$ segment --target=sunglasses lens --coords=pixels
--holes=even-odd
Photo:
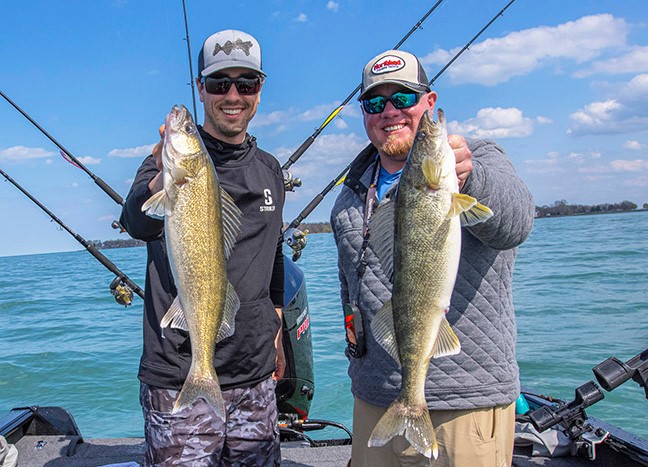
[[[397,92],[392,95],[390,99],[394,106],[398,109],[403,109],[408,108],[413,106],[417,104],[419,94],[415,93],[409,93]]]
[[[232,84],[234,84],[237,90],[240,95],[253,95],[258,93],[260,89],[260,77],[249,78],[241,77],[233,79],[229,77],[208,77],[205,78],[205,89],[209,94],[220,95],[224,95],[228,93]]]
[[[384,110],[386,103],[386,99],[382,96],[378,96],[368,99],[363,99],[362,104],[365,111],[370,114],[376,114],[380,113]]]
[[[231,79],[227,77],[216,78],[210,77],[205,77],[205,87],[206,91],[210,94],[218,95],[222,95],[227,94],[232,83]]]
[[[362,100],[362,104],[365,111],[369,114],[378,114],[383,112],[385,108],[387,100],[388,99],[392,102],[393,106],[398,109],[403,109],[411,107],[417,104],[418,101],[421,94],[417,93],[397,92],[388,97],[380,96]]]
[[[248,78],[240,77],[235,80],[235,83],[238,93],[242,95],[253,95],[258,93],[260,88],[260,80],[258,77],[254,78]]]

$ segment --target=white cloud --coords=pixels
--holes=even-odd
[[[307,22],[307,15],[303,12],[299,14],[295,19],[296,22]]]
[[[549,118],[541,116],[535,117],[538,124],[546,125],[554,123],[553,122],[553,120]]]
[[[250,129],[264,127],[273,125],[278,126],[294,120],[294,116],[295,112],[293,108],[288,110],[284,110],[274,111],[270,113],[257,113],[254,118],[250,123]]]
[[[604,51],[625,45],[628,27],[624,19],[618,19],[609,14],[588,16],[553,27],[542,26],[511,33],[501,38],[489,39],[472,45],[447,71],[450,81],[456,84],[473,83],[491,86],[507,81],[513,77],[525,75],[542,68],[568,60],[578,64],[592,59],[598,56]],[[450,50],[437,50],[420,59],[424,65],[444,65],[459,52],[461,48]]]
[[[95,158],[91,156],[82,156],[84,157],[79,157],[76,159],[84,165],[96,165],[101,163],[101,159]]]
[[[48,151],[42,148],[33,148],[22,146],[14,146],[0,151],[0,160],[9,161],[19,161],[31,159],[47,158],[56,154],[55,152]]]
[[[156,143],[131,148],[113,149],[108,154],[109,157],[128,158],[141,158],[150,155]]]
[[[573,152],[562,153],[555,151],[551,151],[545,155],[543,159],[528,160],[524,161],[525,170],[531,174],[561,174],[569,173],[574,170],[584,174],[609,173],[610,167],[602,164],[594,165],[603,155],[597,151],[583,152]]]
[[[308,122],[315,121],[321,124],[332,112],[340,106],[341,101],[335,101],[331,103],[321,104],[302,111],[292,108],[285,110],[278,110],[266,114],[262,113],[258,113],[250,124],[250,129],[273,126],[276,133],[291,127],[293,123],[300,122]],[[334,119],[332,123],[336,128],[341,129],[347,128],[347,124],[342,120],[342,116],[352,118],[359,118],[361,115],[357,106],[347,104],[344,108]]]
[[[637,159],[635,160],[613,160],[610,164],[611,168],[615,171],[620,172],[643,172],[648,171],[648,160]]]
[[[636,76],[626,84],[617,86],[617,90],[608,92],[613,93],[608,99],[588,104],[581,109],[571,114],[570,118],[573,123],[568,130],[569,134],[578,135],[601,134],[622,134],[648,130],[648,74],[642,74]]]
[[[624,186],[633,187],[637,187],[641,188],[648,187],[648,177],[642,175],[633,179],[625,180],[623,183]]]
[[[339,2],[333,1],[334,0],[329,0],[326,6],[326,8],[335,12],[337,12],[339,9]]]
[[[463,122],[452,121],[448,123],[448,128],[450,133],[455,133],[476,138],[484,138],[495,139],[511,137],[524,137],[533,134],[533,123],[531,119],[523,116],[522,111],[516,108],[484,108],[479,110],[475,118],[469,119]]]
[[[636,140],[629,140],[624,143],[623,147],[627,149],[636,150],[640,150],[645,148],[646,146],[647,145],[643,144]]]
[[[635,46],[625,50],[623,54],[617,57],[593,62],[589,68],[575,73],[574,76],[579,78],[589,76],[597,73],[612,74],[635,73],[643,73],[648,72],[648,46]]]

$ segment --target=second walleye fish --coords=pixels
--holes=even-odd
[[[426,111],[420,121],[414,141],[403,170],[394,199],[381,203],[371,218],[370,229],[370,245],[379,258],[384,272],[393,282],[392,297],[375,316],[371,323],[372,332],[375,338],[402,367],[402,378],[400,395],[391,405],[375,427],[368,442],[369,446],[382,446],[395,436],[403,435],[416,450],[427,457],[438,457],[438,446],[425,398],[424,386],[430,359],[460,353],[460,344],[445,316],[448,309],[457,274],[461,247],[461,225],[472,225],[492,217],[492,212],[473,198],[459,192],[454,153],[448,142],[444,112],[439,108],[437,126]]]
[[[161,328],[172,327],[187,330],[190,336],[192,360],[188,375],[173,408],[174,413],[192,404],[196,399],[201,398],[211,405],[219,417],[226,418],[225,404],[214,367],[214,352],[216,343],[234,333],[234,318],[240,306],[239,298],[227,278],[226,263],[241,227],[241,213],[229,195],[220,187],[214,165],[206,149],[191,115],[185,107],[174,106],[166,118],[164,144],[162,155],[164,188],[145,202],[141,209],[152,217],[163,218],[166,247],[172,272],[178,295],[161,321]]]

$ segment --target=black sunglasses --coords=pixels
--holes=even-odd
[[[260,91],[261,83],[261,79],[259,76],[251,77],[247,77],[243,76],[235,78],[231,78],[227,76],[218,76],[214,77],[208,76],[204,78],[205,89],[207,93],[215,95],[224,95],[228,93],[232,84],[234,84],[237,90],[240,95],[255,95]]]
[[[389,96],[378,96],[361,100],[365,112],[372,114],[378,114],[383,112],[386,106],[387,100],[391,101],[394,107],[398,109],[403,109],[411,107],[417,104],[423,93],[409,92],[404,92],[398,91]]]

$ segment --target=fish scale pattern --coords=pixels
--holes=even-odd
[[[469,144],[473,160],[473,171],[462,191],[476,198],[494,211],[494,216],[485,223],[462,229],[462,249],[459,270],[447,318],[462,344],[462,351],[457,355],[431,360],[425,390],[429,407],[439,410],[479,408],[512,403],[519,393],[519,371],[515,356],[516,326],[511,289],[512,273],[518,246],[526,239],[532,228],[535,208],[531,194],[516,174],[510,160],[501,148],[491,141],[473,139]],[[349,177],[337,199],[331,215],[331,222],[338,250],[342,303],[357,302],[362,313],[364,328],[368,330],[371,321],[384,302],[391,297],[391,284],[382,271],[377,257],[369,247],[365,250],[366,270],[361,277],[356,271],[362,244],[362,228],[365,205],[364,195],[372,174],[371,166],[356,178]],[[350,357],[349,371],[353,394],[368,403],[387,407],[400,393],[401,378],[398,365],[368,333],[366,355],[361,358]]]

